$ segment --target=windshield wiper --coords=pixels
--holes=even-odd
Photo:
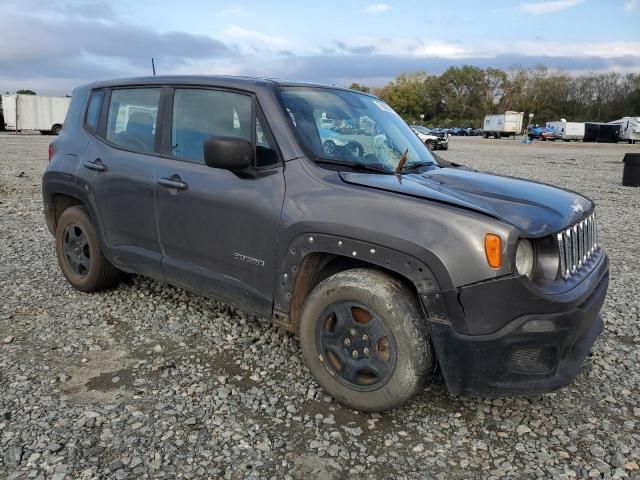
[[[334,160],[321,157],[317,159],[318,162],[332,165],[336,165],[350,167],[357,170],[373,171],[379,173],[391,174],[391,171],[383,165],[385,164],[377,163],[351,162],[346,161]]]
[[[404,171],[415,170],[423,167],[430,166],[437,166],[439,165],[435,162],[431,161],[424,161],[420,162],[416,162],[411,164],[405,165],[402,169],[403,173]]]

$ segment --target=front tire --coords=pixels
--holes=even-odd
[[[421,309],[413,293],[397,279],[376,270],[354,269],[336,273],[316,286],[305,302],[300,323],[300,340],[304,360],[311,373],[321,386],[338,401],[354,409],[371,412],[383,411],[403,405],[420,390],[428,373],[434,368],[434,355]]]
[[[330,140],[326,140],[323,145],[323,149],[326,154],[330,156],[332,156],[335,152],[336,148],[336,144],[332,141]]]
[[[63,212],[56,226],[56,254],[61,271],[69,283],[78,290],[85,292],[94,292],[111,287],[117,283],[121,272],[107,260],[102,253],[97,234],[85,208],[80,206],[73,206]]]

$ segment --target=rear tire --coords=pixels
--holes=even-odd
[[[315,287],[305,302],[300,323],[300,340],[304,360],[311,373],[321,386],[338,401],[354,409],[371,412],[383,411],[400,406],[413,397],[422,387],[426,376],[434,367],[434,355],[421,309],[413,293],[397,279],[379,271],[359,268],[340,272],[329,277]]]
[[[80,206],[73,206],[63,212],[56,226],[56,254],[60,268],[67,281],[75,288],[84,292],[94,292],[115,286],[120,276],[120,271],[107,260],[102,253],[98,236],[85,208]]]
[[[51,130],[51,134],[56,136],[59,135],[60,132],[62,127],[60,126],[62,125],[54,125]]]

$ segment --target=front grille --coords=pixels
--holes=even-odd
[[[566,280],[570,278],[587,265],[597,250],[599,246],[597,242],[597,229],[595,212],[588,217],[576,224],[557,234],[557,238],[559,250],[561,275]]]

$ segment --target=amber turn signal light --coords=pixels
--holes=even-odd
[[[492,234],[490,233],[485,235],[484,245],[486,257],[489,265],[493,268],[499,268],[501,265],[502,256],[501,239],[498,235]]]

